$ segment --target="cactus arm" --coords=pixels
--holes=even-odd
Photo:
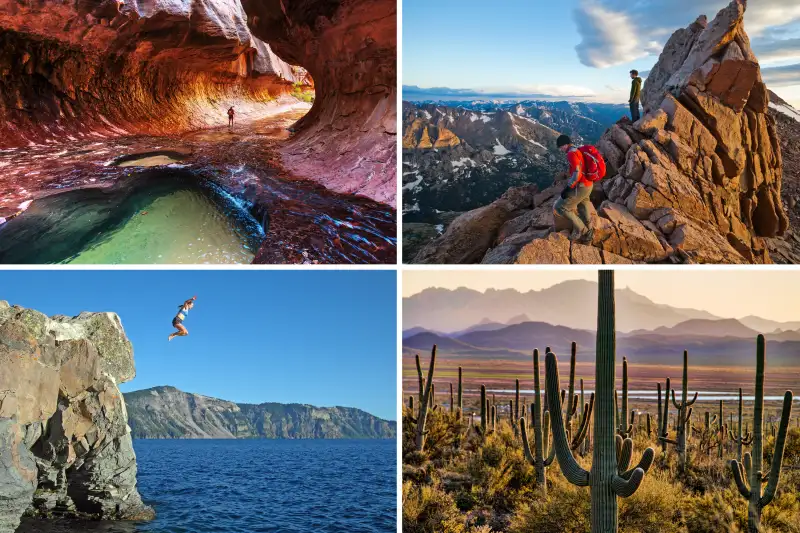
[[[614,476],[611,482],[611,486],[614,493],[618,496],[624,498],[633,495],[639,487],[644,477],[645,473],[642,469],[636,468],[627,480],[618,475]]]
[[[678,444],[678,442],[676,440],[670,439],[666,437],[659,437],[659,440],[663,442],[677,446]]]
[[[783,409],[778,434],[775,441],[775,446],[767,485],[760,501],[762,507],[768,505],[774,498],[780,478],[783,457],[789,421],[791,415],[793,396],[791,391],[786,391],[784,398]]]
[[[593,409],[594,401],[594,393],[592,393],[588,403],[584,404],[583,413],[578,429],[571,445],[571,450],[574,451],[582,444],[586,437],[588,431],[589,423]]]
[[[630,438],[625,438],[622,443],[621,450],[617,457],[617,465],[618,471],[625,471],[629,466],[631,461],[632,455],[632,447],[633,443]]]
[[[747,476],[748,479],[750,479],[752,468],[752,457],[750,453],[749,452],[744,454],[743,461],[744,466]]]
[[[521,417],[519,421],[521,432],[522,441],[524,454],[526,459],[531,465],[535,466],[535,460],[531,452],[528,439],[527,433],[526,422],[525,417]]]
[[[553,463],[555,456],[555,447],[550,442],[550,415],[549,411],[546,411],[543,416],[543,456],[546,456],[543,462],[544,466],[549,466]]]
[[[742,472],[742,465],[736,460],[734,459],[729,462],[732,471],[733,477],[740,494],[747,500],[750,500],[751,494],[746,482],[743,477]]]
[[[692,400],[691,401],[687,401],[686,406],[687,407],[691,406],[697,401],[698,397],[698,392],[696,391]]]
[[[671,389],[671,396],[674,407],[678,410],[682,409],[681,408],[681,407],[676,400],[675,391],[675,389]]]
[[[577,486],[589,486],[589,472],[583,469],[576,461],[570,450],[564,427],[564,420],[562,416],[551,416],[553,439],[553,447],[560,467],[567,480]],[[559,379],[557,361],[555,354],[547,352],[545,361],[546,379],[546,387],[548,395],[552,400],[554,409],[552,410],[558,415],[561,411],[561,404],[559,398]]]
[[[647,473],[652,465],[655,455],[655,451],[649,447],[645,449],[645,450],[640,459],[639,463],[634,467],[624,472],[619,476],[625,479],[629,479],[635,471],[641,469],[645,473]]]

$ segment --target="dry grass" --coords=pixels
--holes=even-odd
[[[515,437],[508,419],[499,422],[496,431],[484,437],[441,407],[432,413],[427,422],[428,438],[425,451],[421,453],[414,450],[415,424],[408,409],[404,413],[403,455],[404,459],[403,512],[403,531],[417,533],[564,533],[590,533],[590,494],[588,488],[575,487],[564,478],[556,463],[547,470],[548,490],[545,498],[535,483],[535,470],[525,459],[519,437]],[[700,451],[699,438],[690,439],[688,464],[685,472],[679,473],[677,457],[671,445],[663,456],[660,447],[642,431],[634,435],[634,461],[638,461],[645,447],[654,447],[657,459],[636,494],[626,499],[619,499],[619,529],[621,533],[736,533],[746,531],[747,505],[732,482],[728,461],[735,456],[735,448],[726,449],[720,460],[716,449]],[[800,469],[784,469],[777,497],[764,511],[762,521],[764,533],[800,533]],[[791,429],[784,460],[784,465],[800,465],[800,429]],[[770,461],[774,442],[771,437],[765,439],[765,472]],[[590,469],[592,459],[591,453],[577,459],[585,468]]]

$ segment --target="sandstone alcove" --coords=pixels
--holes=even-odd
[[[0,216],[12,215],[20,202],[75,188],[114,187],[120,181],[135,180],[148,166],[185,170],[216,185],[258,221],[265,236],[255,255],[255,262],[393,262],[395,257],[396,4],[388,0],[326,1],[211,1],[89,0],[63,2],[15,0],[0,7]],[[27,213],[0,227],[0,238],[21,224]],[[231,105],[237,110],[233,129],[228,129],[226,111]],[[184,153],[181,159],[157,154]]]

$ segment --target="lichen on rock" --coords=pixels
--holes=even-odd
[[[132,346],[125,334],[118,316],[113,313],[82,313],[75,317],[56,316],[51,318],[39,312],[0,302],[0,385],[0,531],[14,531],[23,513],[44,517],[56,516],[114,520],[145,520],[154,518],[153,510],[143,503],[136,487],[137,468],[124,400],[117,384],[132,380],[135,375]]]

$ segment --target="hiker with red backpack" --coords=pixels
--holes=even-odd
[[[591,224],[590,197],[594,182],[598,181],[604,177],[606,171],[605,162],[596,147],[589,145],[574,147],[571,140],[567,135],[560,135],[556,142],[558,149],[565,153],[569,164],[569,177],[567,187],[562,191],[561,196],[554,204],[554,212],[568,219],[572,223],[573,229],[569,237],[573,241],[591,244],[594,236],[594,231]]]

